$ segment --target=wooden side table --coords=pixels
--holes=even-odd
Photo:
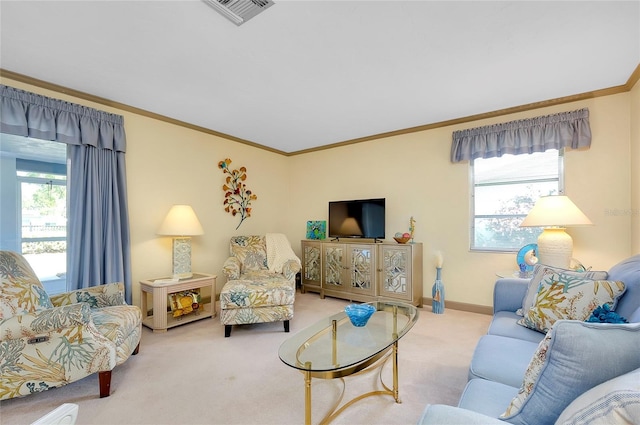
[[[140,288],[141,306],[143,318],[143,325],[153,330],[153,332],[166,332],[168,328],[174,327],[202,319],[213,317],[217,314],[215,306],[216,288],[216,275],[200,273],[194,273],[191,278],[181,279],[177,282],[163,283],[154,283],[156,279],[140,281]],[[167,312],[168,298],[168,294],[184,291],[196,289],[210,287],[211,291],[211,302],[203,305],[203,309],[178,318],[174,318],[171,312]],[[152,294],[153,315],[148,316],[147,299],[148,292]]]

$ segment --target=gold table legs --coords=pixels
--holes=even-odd
[[[355,403],[367,397],[381,395],[392,395],[396,403],[401,403],[399,396],[398,373],[398,343],[397,339],[390,348],[364,363],[359,367],[341,374],[330,375],[311,372],[311,362],[304,363],[307,370],[303,371],[305,383],[305,425],[311,425],[311,382],[313,377],[324,379],[340,378],[343,383],[342,393],[336,402],[319,424],[324,425],[328,424],[346,409]],[[374,371],[378,369],[380,383],[384,389],[367,392],[357,396],[340,406],[346,387],[344,376],[354,376]],[[393,382],[393,387],[389,388],[383,381],[382,376],[383,368],[389,359],[392,358]]]

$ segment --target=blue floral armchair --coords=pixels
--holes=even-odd
[[[293,308],[295,297],[295,275],[301,268],[300,260],[293,252],[287,239],[281,234],[268,234],[264,236],[235,236],[230,239],[230,256],[223,265],[223,271],[227,278],[227,282],[220,293],[221,321],[225,326],[225,338],[230,336],[232,325],[248,324],[283,321],[285,333],[289,331],[289,321],[293,316]]]
[[[0,250],[0,400],[18,397],[65,385],[97,372],[99,376],[100,397],[110,396],[111,369],[127,360],[131,354],[137,354],[141,335],[142,314],[138,307],[127,305],[124,300],[124,284],[112,283],[60,294],[49,297],[30,266],[21,254]]]

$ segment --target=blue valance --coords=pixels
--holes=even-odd
[[[76,104],[43,96],[0,84],[1,113],[0,118],[0,132],[10,134],[61,142],[73,145],[88,145],[98,148],[122,152],[126,152],[126,138],[124,128],[124,118],[119,115],[113,114]]]
[[[499,157],[505,154],[529,154],[535,152],[543,152],[549,149],[573,148],[590,148],[591,140],[591,132],[589,122],[589,112],[587,108],[583,109],[527,119],[452,132],[451,162],[457,162],[479,158]]]

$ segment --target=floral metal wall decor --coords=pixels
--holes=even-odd
[[[225,211],[231,213],[233,216],[240,215],[240,221],[236,229],[237,230],[245,219],[251,216],[251,201],[256,200],[258,197],[249,190],[244,182],[247,178],[246,169],[244,166],[234,170],[230,170],[231,159],[227,158],[225,160],[218,163],[218,167],[227,175],[226,181],[222,188],[225,193],[225,199],[223,204],[225,207]]]

